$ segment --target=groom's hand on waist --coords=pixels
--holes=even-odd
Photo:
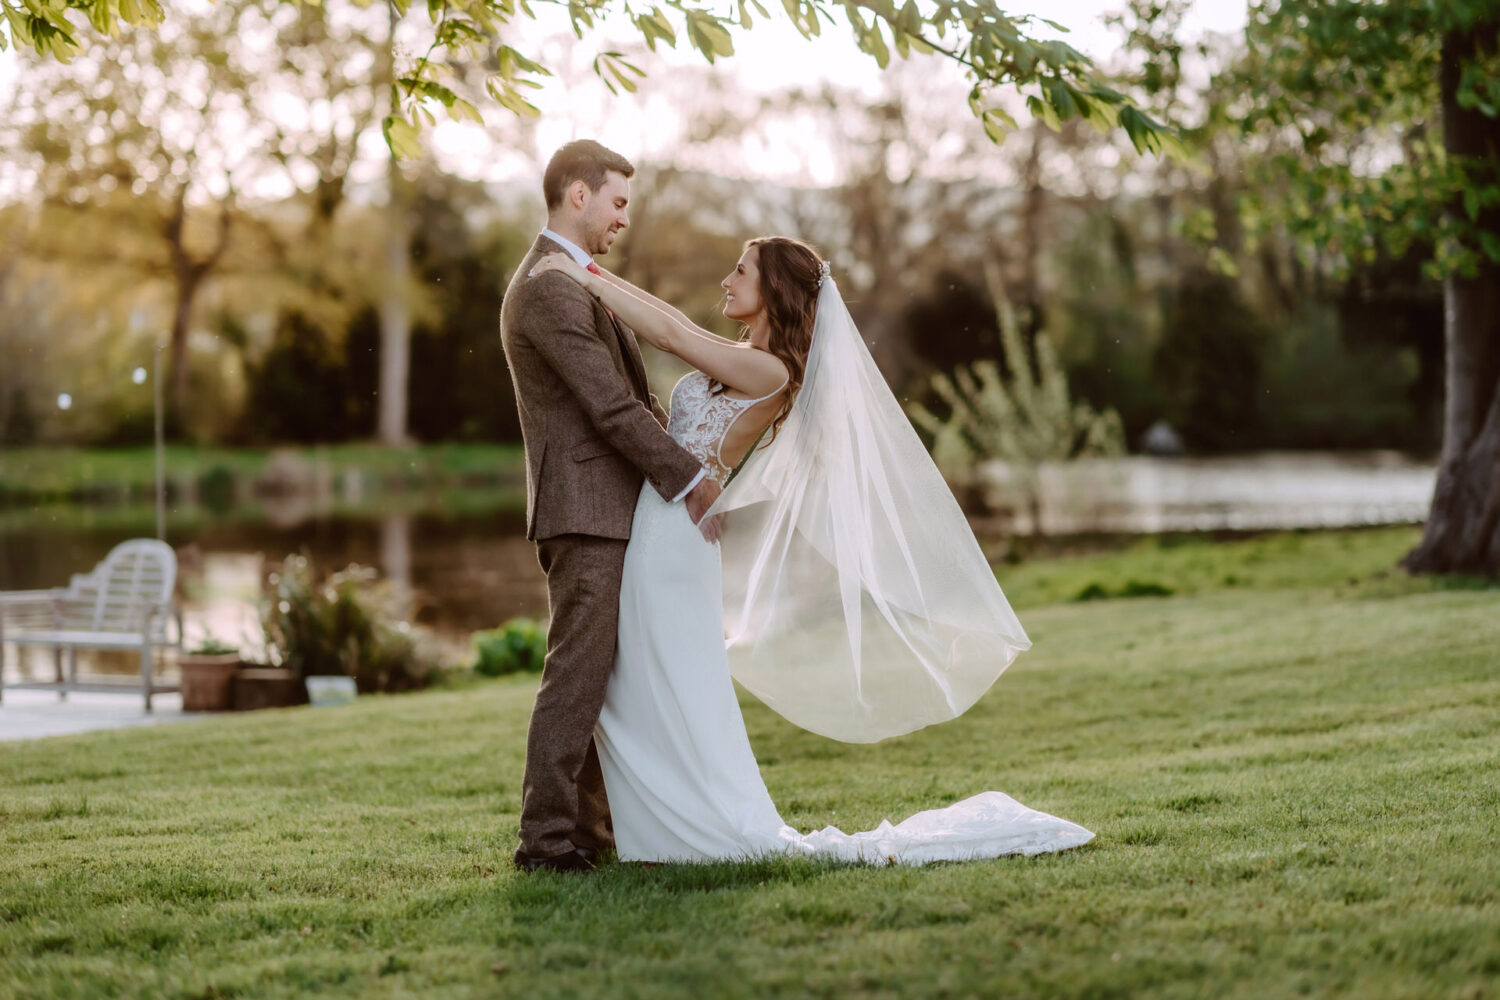
[[[718,498],[722,491],[720,484],[712,476],[706,476],[685,496],[684,501],[691,519],[699,528],[705,539],[711,542],[718,542],[720,537],[720,519],[717,515],[706,520],[703,516]]]

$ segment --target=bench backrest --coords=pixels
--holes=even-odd
[[[134,539],[116,545],[93,571],[73,578],[64,606],[62,627],[66,629],[113,632],[138,632],[150,610],[171,600],[177,569],[175,553],[167,543],[153,539]],[[168,615],[158,614],[152,625],[153,635],[165,635]]]

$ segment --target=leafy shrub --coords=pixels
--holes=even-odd
[[[1127,598],[1134,597],[1159,597],[1170,596],[1175,593],[1175,588],[1153,581],[1145,581],[1130,579],[1118,592],[1118,596]]]
[[[931,456],[950,483],[966,487],[976,484],[980,465],[997,459],[1012,468],[1029,512],[1032,533],[1041,534],[1041,483],[1039,470],[1042,463],[1122,455],[1125,451],[1123,423],[1115,410],[1096,411],[1085,403],[1072,401],[1065,371],[1049,334],[1038,329],[1028,346],[1013,310],[1005,298],[998,273],[991,271],[986,275],[999,316],[1001,359],[982,359],[930,377],[929,387],[948,413],[944,418],[918,402],[906,407],[914,424],[932,437]]]
[[[1092,582],[1082,587],[1072,600],[1079,602],[1107,599],[1111,596],[1107,588],[1097,582]]]
[[[215,465],[199,475],[196,481],[196,489],[199,502],[212,512],[218,514],[226,513],[234,507],[236,500],[236,478],[232,470],[223,465]]]
[[[282,664],[304,678],[314,675],[341,675],[353,677],[360,692],[409,690],[424,687],[434,679],[436,656],[430,649],[424,632],[407,621],[403,601],[387,581],[380,581],[375,570],[354,564],[320,580],[306,556],[290,555],[268,577],[262,620],[271,653]]]
[[[488,677],[496,677],[510,673],[540,671],[543,665],[546,649],[546,632],[539,623],[530,618],[513,618],[498,628],[474,633],[474,645],[477,659],[473,667],[475,672]]]
[[[188,651],[190,655],[201,655],[208,656],[233,654],[239,651],[238,647],[230,644],[210,634],[205,636],[198,644]]]
[[[1136,579],[1131,579],[1122,585],[1112,590],[1107,586],[1096,581],[1089,583],[1078,591],[1072,599],[1076,602],[1082,602],[1115,598],[1161,597],[1174,595],[1175,591],[1172,587],[1153,581],[1144,581]]]

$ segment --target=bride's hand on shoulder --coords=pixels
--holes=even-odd
[[[566,253],[556,252],[546,255],[537,262],[529,272],[529,276],[534,277],[550,271],[556,271],[565,275],[581,285],[586,285],[589,273]]]

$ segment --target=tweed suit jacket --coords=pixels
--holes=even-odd
[[[702,465],[665,432],[666,415],[649,391],[644,364],[633,332],[571,278],[552,271],[531,278],[529,271],[545,254],[566,251],[553,240],[540,235],[512,278],[502,304],[500,322],[503,347],[514,385],[527,460],[527,538],[538,540],[573,533],[628,540],[642,477],[666,500],[678,496],[699,473]]]

